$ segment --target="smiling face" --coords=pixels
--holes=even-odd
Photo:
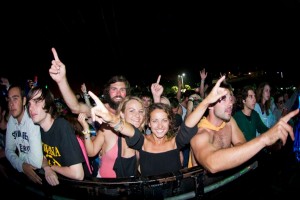
[[[168,115],[164,110],[156,108],[158,109],[154,109],[150,114],[150,121],[149,126],[151,129],[153,136],[160,139],[161,138],[165,138],[163,137],[167,134],[168,130],[169,132],[170,120]]]
[[[137,128],[142,128],[142,126],[145,120],[145,110],[141,102],[135,99],[129,99],[124,106],[125,108],[121,113],[121,117],[124,118],[125,121],[133,125]]]
[[[126,96],[127,92],[126,91],[126,86],[124,82],[117,82],[112,84],[111,84],[109,89],[109,93],[110,99],[116,103],[118,103],[122,101]]]
[[[125,82],[117,82],[110,84],[108,91],[108,96],[107,100],[109,105],[112,109],[117,110],[118,107],[121,102],[123,101],[127,94],[127,90]]]

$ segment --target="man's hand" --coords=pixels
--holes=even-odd
[[[56,48],[53,48],[51,49],[54,57],[54,60],[52,60],[52,64],[49,70],[49,73],[52,79],[58,83],[62,81],[64,79],[66,79],[66,69],[65,65],[61,62],[55,49]]]
[[[45,168],[44,166],[45,176],[45,177],[47,181],[51,186],[55,186],[59,184],[59,182],[56,172],[52,170],[50,166],[46,166]]]
[[[279,120],[275,125],[266,132],[265,133],[260,135],[264,140],[264,142],[266,146],[270,146],[274,144],[280,140],[282,145],[285,145],[288,135],[290,135],[291,139],[294,140],[294,134],[293,129],[288,123],[288,121],[299,113],[299,109],[297,109],[295,110],[290,112]]]
[[[24,162],[22,166],[23,170],[23,172],[29,179],[35,183],[42,184],[42,180],[39,176],[39,175],[36,174],[35,170],[36,168],[29,164]]]

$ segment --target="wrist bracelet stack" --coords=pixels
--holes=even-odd
[[[124,123],[122,119],[120,119],[120,120],[117,124],[113,126],[113,129],[117,132],[121,131],[123,128]]]

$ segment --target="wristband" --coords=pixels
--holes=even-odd
[[[114,130],[118,132],[122,126],[123,124],[123,122],[120,118],[120,121],[114,126],[113,127]]]
[[[82,134],[84,134],[85,135],[90,134],[90,130],[84,131],[83,129]]]

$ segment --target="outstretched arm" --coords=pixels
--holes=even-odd
[[[94,106],[91,110],[91,116],[93,120],[99,122],[100,124],[104,123],[108,123],[114,130],[121,133],[126,136],[131,137],[133,136],[135,131],[134,127],[130,124],[121,119],[119,115],[116,115],[108,111],[107,109],[101,101],[95,94],[90,91],[87,93],[92,97],[95,102],[96,106]]]
[[[86,113],[89,117],[90,115],[90,109],[88,105],[78,102],[78,101],[68,82],[66,75],[66,69],[65,65],[61,62],[55,49],[56,48],[52,48],[52,52],[54,57],[54,60],[52,60],[52,64],[49,70],[49,73],[51,77],[57,84],[64,100],[69,108],[71,109],[72,113],[77,114],[82,113]]]
[[[192,138],[191,143],[191,147],[194,153],[196,160],[205,168],[212,173],[216,173],[222,171],[234,168],[244,163],[250,159],[254,156],[265,147],[273,144],[279,140],[281,140],[284,146],[286,142],[288,135],[294,140],[293,128],[287,123],[290,119],[299,113],[298,108],[284,117],[270,129],[266,132],[255,138],[243,144],[229,148],[221,149],[217,149],[211,144],[209,134],[203,129],[199,129],[198,133]]]

